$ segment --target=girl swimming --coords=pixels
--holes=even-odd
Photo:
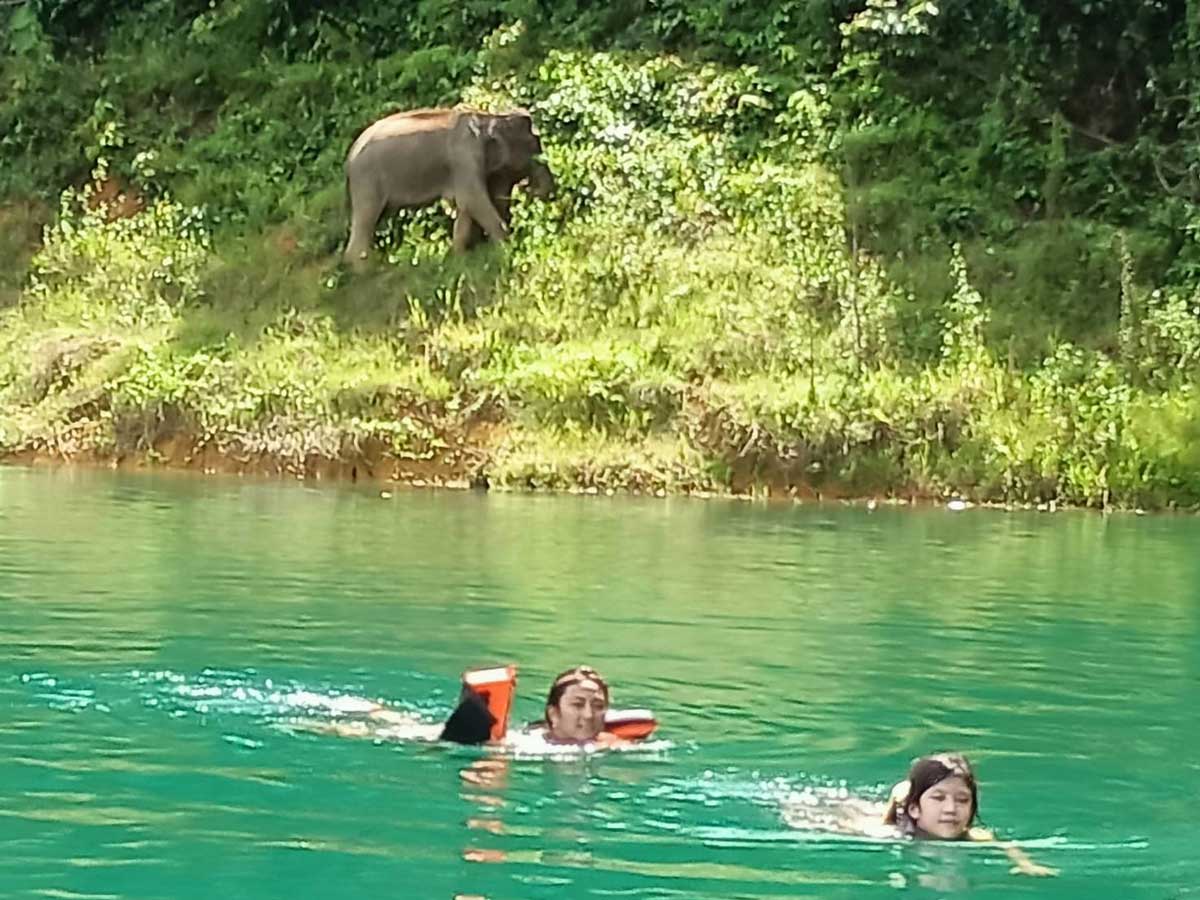
[[[960,754],[938,754],[919,758],[913,762],[907,779],[895,785],[886,805],[849,795],[842,789],[810,788],[791,794],[782,801],[782,817],[792,828],[884,840],[899,837],[923,840],[964,841],[993,843],[1004,851],[1013,864],[1013,871],[1030,875],[1056,875],[1057,870],[1035,863],[1019,848],[1009,843],[998,841],[992,832],[975,824],[979,808],[978,787],[971,764]]]
[[[974,824],[978,814],[978,786],[972,767],[965,757],[959,754],[939,754],[917,758],[911,766],[907,779],[894,786],[882,817],[884,824],[895,826],[902,835],[917,839],[942,840],[959,840],[998,844],[1013,863],[1013,872],[1038,876],[1057,875],[1057,870],[1033,862],[1021,849],[1010,843],[998,841],[992,831]]]

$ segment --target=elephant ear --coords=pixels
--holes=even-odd
[[[505,137],[501,122],[501,118],[496,116],[489,116],[481,125],[480,133],[483,143],[485,166],[485,171],[492,172],[503,167],[507,160],[508,156],[505,144]]]
[[[514,131],[508,115],[489,115],[483,123],[482,134],[484,141],[485,165],[487,171],[493,172],[506,167],[511,161],[514,145]]]

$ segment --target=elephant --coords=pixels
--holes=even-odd
[[[509,204],[513,187],[527,180],[532,196],[547,197],[554,188],[553,174],[539,158],[543,148],[530,114],[524,110],[495,114],[460,108],[448,109],[423,109],[397,113],[376,121],[360,133],[349,150],[345,164],[346,185],[351,215],[351,231],[343,258],[355,265],[367,257],[379,218],[388,209],[423,207],[444,197],[455,204],[454,250],[463,253],[485,235],[495,241],[506,240],[510,221]]]

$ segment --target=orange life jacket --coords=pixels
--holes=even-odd
[[[467,670],[462,675],[463,684],[483,698],[494,721],[488,738],[492,741],[501,741],[505,736],[515,695],[517,679],[517,666],[511,665]],[[651,711],[643,709],[615,710],[611,709],[606,712],[604,731],[626,741],[642,740],[650,736],[658,726],[657,720]]]

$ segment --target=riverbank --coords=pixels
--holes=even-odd
[[[493,410],[416,421],[411,410],[403,418],[412,434],[422,434],[424,439],[399,451],[391,435],[335,434],[327,427],[304,433],[200,435],[177,429],[121,446],[96,428],[75,430],[69,444],[60,433],[58,443],[36,442],[24,447],[8,447],[0,457],[0,463],[39,467],[100,467],[123,471],[179,471],[204,476],[242,476],[318,482],[345,481],[376,484],[384,493],[397,488],[539,492],[589,495],[676,496],[793,503],[831,502],[867,506],[945,506],[956,511],[976,506],[1006,510],[1022,509],[1048,512],[1083,507],[1143,513],[1142,506],[1102,498],[1102,502],[1079,504],[1058,496],[1017,497],[932,482],[916,484],[878,478],[880,456],[859,453],[843,462],[849,477],[827,477],[819,464],[781,461],[775,452],[763,456],[761,447],[729,446],[720,458],[678,436],[650,438],[639,443],[597,435],[569,437],[557,432],[530,430],[497,419]],[[1157,509],[1187,510],[1168,498]],[[874,481],[862,477],[863,470],[877,472]]]
[[[1191,439],[1198,405],[1190,383],[1154,380],[1137,364],[1063,342],[1038,365],[1016,369],[985,341],[986,307],[958,250],[951,258],[952,292],[936,358],[923,362],[902,355],[894,334],[903,295],[880,269],[848,254],[839,236],[837,193],[815,194],[822,177],[814,169],[803,198],[832,208],[826,238],[807,236],[797,251],[818,258],[810,272],[764,234],[723,231],[681,246],[615,232],[587,219],[570,224],[562,256],[520,243],[463,258],[436,256],[351,275],[329,260],[304,258],[273,234],[247,247],[216,243],[195,211],[165,200],[120,219],[84,194],[65,196],[58,219],[33,251],[20,300],[0,315],[0,453],[21,458],[74,458],[311,477],[362,477],[401,482],[486,484],[497,488],[822,497],[957,497],[977,503],[1161,508],[1194,505],[1200,495],[1200,445]],[[827,316],[796,306],[795,291],[817,290],[826,277],[842,282],[857,302]],[[1175,308],[1165,304],[1145,311],[1129,341],[1150,340]]]
[[[89,454],[65,458],[25,450],[0,457],[0,465],[40,469],[98,469],[136,473],[169,472],[201,477],[271,479],[298,482],[372,484],[380,490],[381,498],[391,498],[395,490],[487,491],[617,497],[653,497],[661,499],[681,496],[694,499],[775,504],[831,504],[872,509],[893,507],[942,508],[957,513],[974,508],[1049,513],[1088,509],[1054,500],[1023,502],[968,500],[953,494],[940,496],[911,491],[903,494],[851,495],[840,493],[835,485],[821,492],[806,484],[752,482],[737,489],[726,486],[676,488],[654,487],[652,478],[615,487],[619,480],[609,478],[610,486],[601,487],[588,478],[574,482],[562,477],[493,483],[486,473],[486,464],[468,473],[459,467],[432,462],[420,467],[379,455],[363,454],[349,459],[309,458],[299,461],[263,456],[243,456],[211,446],[197,446],[192,438],[172,439],[144,455],[107,458]],[[1118,513],[1147,514],[1144,508],[1108,506],[1095,511],[1107,514]],[[1200,513],[1200,506],[1185,509],[1170,503],[1155,512]],[[482,448],[471,448],[478,459],[483,456]]]

